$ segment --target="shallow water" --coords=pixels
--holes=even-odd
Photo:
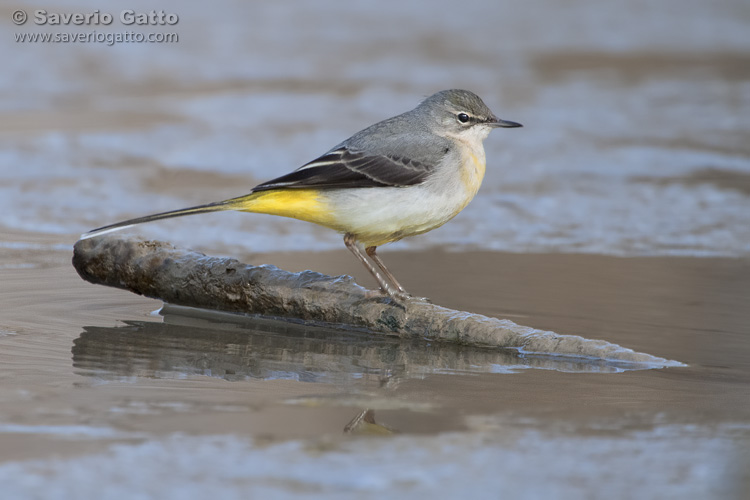
[[[581,498],[745,498],[750,490],[750,154],[750,11],[743,1],[477,2],[384,5],[376,2],[259,5],[224,0],[201,6],[162,1],[158,8],[179,13],[177,26],[127,29],[179,33],[175,44],[3,44],[0,92],[0,484],[12,498],[120,498],[139,492],[161,498],[276,496],[359,497],[495,496]],[[252,186],[303,164],[368,124],[412,108],[423,96],[451,86],[474,90],[502,118],[522,122],[525,128],[495,131],[485,142],[489,169],[477,199],[444,228],[383,248],[382,256],[409,290],[448,307],[504,318],[535,328],[599,339],[687,364],[682,368],[636,371],[606,363],[537,357],[263,321],[241,324],[163,312],[157,301],[83,283],[70,266],[71,246],[81,232],[121,219],[245,194]],[[354,275],[363,285],[372,285],[365,271],[343,250],[339,236],[297,221],[226,213],[146,225],[132,232],[200,250],[290,269]],[[41,8],[31,1],[0,7],[4,33],[122,31],[122,26],[19,27],[10,22],[12,10]],[[156,8],[146,0],[107,3],[72,0],[55,4],[66,12]]]
[[[407,284],[449,306],[509,318],[525,325],[605,340],[686,363],[684,368],[639,370],[567,358],[521,356],[517,353],[407,340],[265,320],[221,321],[214,317],[201,319],[168,309],[158,315],[159,302],[82,282],[67,263],[69,252],[44,250],[46,263],[37,269],[6,268],[0,290],[4,310],[0,346],[0,476],[7,491],[22,497],[53,489],[63,497],[99,497],[103,480],[114,497],[140,490],[152,496],[196,497],[210,487],[231,498],[266,492],[287,496],[306,491],[321,496],[435,494],[438,490],[484,494],[499,488],[529,499],[555,490],[561,497],[598,496],[614,487],[629,488],[622,496],[742,497],[750,484],[750,345],[748,341],[750,269],[745,259],[642,258],[424,251],[417,266],[411,252],[392,252],[389,259]],[[363,281],[367,279],[343,251],[313,254],[256,255],[258,261],[327,271],[340,265]],[[628,487],[634,475],[642,480]],[[444,277],[429,271],[442,268]]]

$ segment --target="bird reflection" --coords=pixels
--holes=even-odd
[[[378,424],[375,420],[375,411],[371,409],[365,409],[352,419],[344,428],[344,434],[383,436],[396,434],[398,431],[384,424]]]

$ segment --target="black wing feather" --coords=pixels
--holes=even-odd
[[[413,160],[384,155],[367,155],[341,148],[324,155],[288,174],[256,186],[253,191],[258,191],[283,188],[307,188],[311,187],[322,188],[367,187],[403,187],[422,183],[432,170],[432,166]]]

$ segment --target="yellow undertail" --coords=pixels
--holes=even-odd
[[[339,230],[329,206],[319,190],[313,189],[284,189],[254,192],[248,195],[227,201],[228,209],[256,213],[260,213],[293,218]]]

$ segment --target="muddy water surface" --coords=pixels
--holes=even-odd
[[[0,361],[0,422],[0,472],[12,482],[19,460],[41,460],[45,481],[66,487],[78,468],[94,468],[107,475],[135,459],[131,472],[136,476],[153,467],[186,479],[200,463],[145,465],[136,456],[199,456],[210,462],[228,453],[249,468],[231,472],[266,483],[277,474],[284,477],[282,491],[294,485],[295,465],[302,457],[325,450],[325,460],[364,460],[369,475],[403,492],[397,475],[370,462],[404,460],[403,447],[432,454],[421,460],[416,490],[428,492],[439,479],[426,479],[433,467],[457,467],[455,457],[477,461],[469,470],[478,475],[477,493],[495,486],[495,466],[537,462],[560,472],[561,463],[548,462],[547,454],[565,453],[579,464],[569,472],[584,482],[546,476],[546,480],[570,491],[597,491],[603,484],[593,476],[609,471],[617,482],[634,473],[650,479],[640,486],[671,492],[698,485],[701,493],[743,491],[748,485],[750,426],[750,347],[748,343],[750,268],[744,259],[624,258],[577,255],[525,255],[484,252],[421,252],[418,261],[411,252],[391,252],[388,259],[410,287],[448,306],[512,319],[521,324],[604,340],[686,363],[687,367],[636,371],[573,359],[519,358],[518,353],[409,341],[270,321],[233,322],[197,318],[167,311],[156,315],[160,302],[83,283],[67,263],[67,251],[27,250],[46,262],[35,269],[6,269],[0,293],[5,306]],[[345,252],[311,254],[273,254],[254,257],[294,270],[312,267],[327,272],[340,266],[366,283],[367,279]],[[326,491],[370,491],[366,479],[341,486],[337,472],[320,472],[302,483]],[[248,472],[269,459],[278,465],[275,473]],[[211,465],[208,473],[216,479],[229,472],[222,465]],[[364,436],[385,436],[393,445],[363,441]],[[161,494],[169,484],[155,482],[146,489]],[[127,491],[134,486],[127,479],[114,491]],[[657,462],[643,469],[642,456]],[[191,439],[174,441],[176,433]]]

